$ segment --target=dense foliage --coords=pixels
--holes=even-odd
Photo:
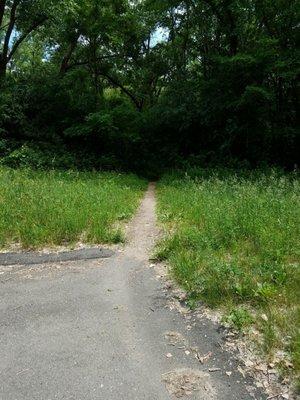
[[[251,165],[266,164],[279,164],[292,169],[297,161],[297,145],[299,141],[299,3],[295,0],[147,0],[141,1],[115,0],[0,0],[0,154],[3,163],[10,165],[31,165],[39,167],[121,168],[158,173],[164,167],[172,165],[218,163]]]

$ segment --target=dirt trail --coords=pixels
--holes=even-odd
[[[237,362],[219,346],[222,339],[217,326],[205,319],[198,319],[187,311],[179,312],[171,293],[148,262],[149,252],[158,234],[155,222],[155,186],[151,183],[136,216],[128,227],[129,244],[114,256],[106,260],[76,261],[43,265],[12,267],[0,270],[0,399],[7,400],[143,400],[191,399],[216,400],[252,399],[245,387],[251,384],[237,372]],[[203,365],[199,361],[199,355],[209,355]]]
[[[128,226],[127,230],[128,244],[125,249],[124,253],[126,256],[145,261],[148,261],[150,253],[158,236],[158,229],[156,224],[155,207],[156,202],[155,197],[155,183],[150,183],[147,191],[136,215]]]

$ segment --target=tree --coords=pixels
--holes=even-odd
[[[58,14],[60,17],[62,12],[69,9],[69,13],[72,10],[73,0],[62,2],[55,0],[0,0],[0,78],[2,81],[5,77],[8,65],[13,59],[21,44],[31,36],[37,29],[46,24],[47,21],[55,19]]]
[[[119,143],[126,144],[127,153],[132,154],[143,147],[143,164],[155,154],[168,165],[179,159],[191,159],[222,162],[235,159],[255,165],[261,162],[272,162],[290,165],[298,160],[296,152],[299,128],[299,69],[298,30],[299,2],[282,0],[120,0],[0,0],[0,47],[3,77],[7,69],[13,77],[5,89],[3,113],[0,117],[0,129],[19,141],[32,140],[37,142],[42,139],[62,143],[73,150],[83,149],[94,157],[112,155],[122,164],[122,152],[118,149]],[[22,116],[17,119],[14,109]],[[137,166],[138,160],[131,160]]]

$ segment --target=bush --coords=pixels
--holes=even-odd
[[[74,168],[76,165],[76,160],[74,156],[67,152],[54,146],[51,147],[49,144],[39,144],[25,143],[5,156],[1,160],[1,164],[4,165],[15,168],[34,168],[38,169],[61,168]]]

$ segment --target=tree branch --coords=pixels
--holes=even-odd
[[[7,25],[0,26],[0,31],[4,30],[5,29],[9,26],[9,23],[5,24]]]
[[[44,23],[44,22],[49,18],[45,16],[39,20],[35,21],[28,30],[21,35],[13,45],[10,53],[7,58],[8,58],[8,61],[10,61],[20,45],[30,34],[31,33]]]
[[[122,92],[128,96],[140,112],[142,109],[142,105],[128,89],[118,81],[106,73],[100,71],[99,74],[99,75],[104,77],[112,84],[116,87],[120,88]]]
[[[67,71],[69,67],[69,63],[73,53],[78,43],[78,40],[80,36],[80,34],[81,33],[77,32],[70,44],[67,52],[63,58],[61,63],[60,72],[62,74],[63,74]]]
[[[16,19],[16,11],[18,6],[20,2],[20,0],[14,0],[11,9],[9,22],[8,29],[7,29],[4,41],[3,50],[2,55],[3,59],[7,59],[9,47],[9,44],[12,32],[14,28]]]
[[[88,65],[92,62],[89,60],[86,60],[82,61],[77,61],[71,64],[69,64],[63,72],[66,72],[71,69],[78,66],[83,66]],[[99,62],[106,59],[110,59],[121,56],[121,54],[115,54],[111,55],[105,55],[101,57],[95,59],[94,62]]]

